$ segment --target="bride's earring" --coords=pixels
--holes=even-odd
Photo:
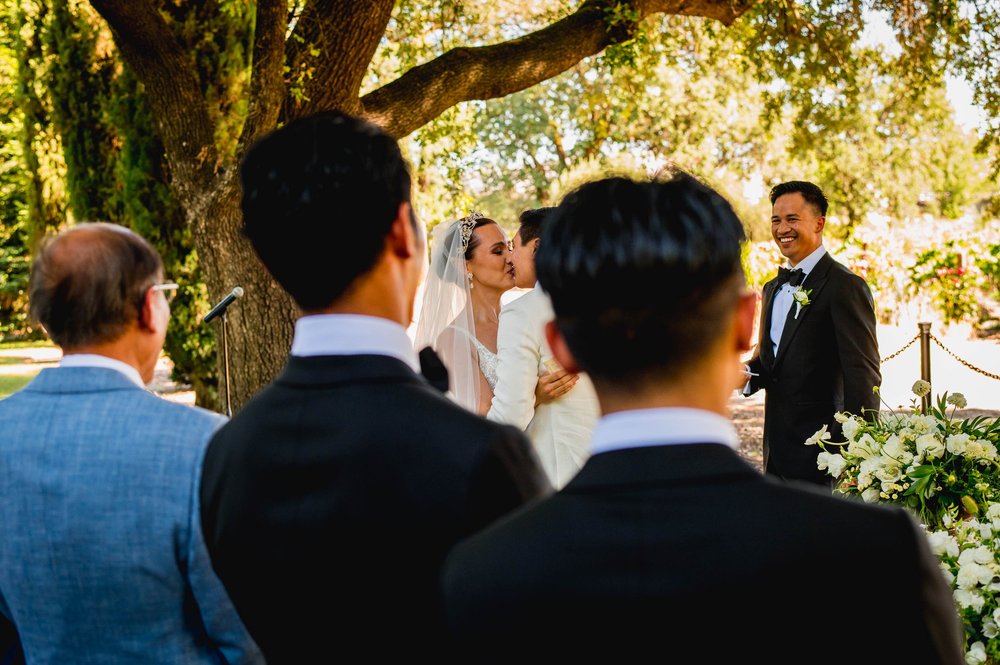
[[[473,275],[470,270],[470,272],[467,272],[467,276],[469,283],[469,288],[472,289],[473,287]]]

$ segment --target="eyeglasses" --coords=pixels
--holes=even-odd
[[[180,287],[175,283],[164,283],[162,284],[156,284],[152,286],[152,290],[163,292],[165,299],[169,303],[173,300],[176,294],[176,290]]]

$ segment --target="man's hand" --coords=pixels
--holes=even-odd
[[[540,376],[535,391],[535,406],[551,402],[565,394],[574,386],[579,379],[579,375],[571,373],[564,369],[560,369]]]

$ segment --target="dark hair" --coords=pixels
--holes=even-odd
[[[745,238],[743,227],[729,203],[716,192],[683,174],[666,181],[640,182],[618,176],[586,184],[567,196],[546,224],[535,262],[540,285],[551,297],[558,326],[581,368],[596,378],[622,384],[652,378],[671,378],[700,358],[719,337],[744,285],[740,247]]]
[[[781,196],[793,193],[800,193],[806,202],[810,204],[819,212],[820,216],[825,216],[828,209],[828,201],[821,188],[813,183],[806,181],[789,181],[776,185],[771,189],[769,198],[772,205]]]
[[[544,207],[542,208],[530,209],[522,212],[519,217],[520,226],[518,230],[521,240],[521,245],[526,245],[536,238],[540,238],[544,221],[547,220],[556,209],[552,207]]]
[[[65,350],[114,341],[124,333],[128,325],[138,320],[147,290],[163,275],[163,265],[159,256],[146,240],[127,228],[105,223],[88,223],[78,225],[44,240],[32,266],[29,284],[30,317],[42,325],[53,342]]]
[[[447,232],[443,242],[440,247],[440,251],[443,255],[440,260],[436,262],[438,275],[443,278],[447,269],[449,248],[454,248],[454,235],[460,232],[461,224],[456,222],[453,228]],[[473,227],[473,231],[469,238],[464,257],[466,261],[471,260],[474,251],[479,245],[481,241],[475,234],[475,230],[480,228],[489,224],[498,224],[495,220],[485,217],[480,217],[475,223]]]
[[[334,303],[356,278],[373,268],[401,203],[410,201],[412,180],[396,140],[368,121],[333,111],[298,119],[264,137],[249,150],[241,165],[242,205],[245,232],[265,267],[304,311],[322,309]]]

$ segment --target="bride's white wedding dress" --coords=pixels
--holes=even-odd
[[[451,325],[449,328],[468,336],[475,348],[479,359],[479,368],[486,380],[491,390],[495,390],[498,378],[498,354],[491,351],[474,336],[470,334],[466,331]]]

